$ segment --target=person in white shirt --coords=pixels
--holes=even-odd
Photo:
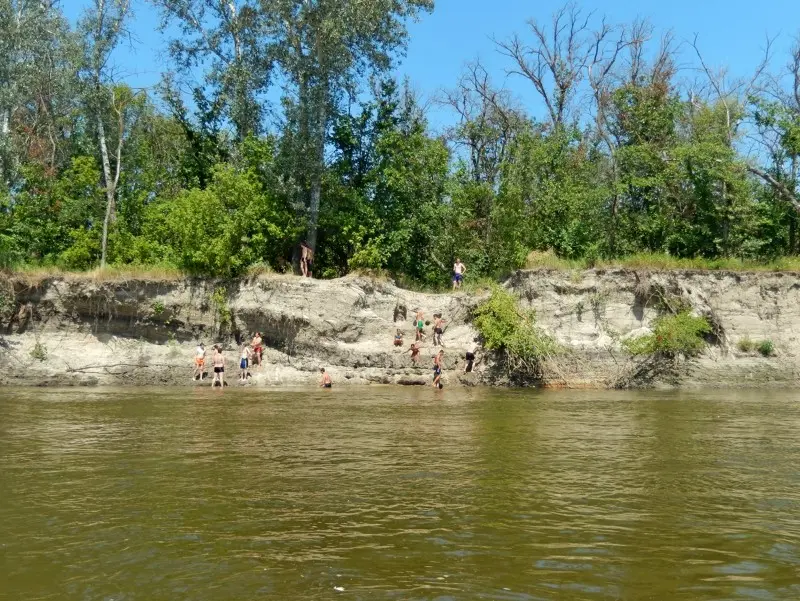
[[[196,348],[195,361],[195,365],[193,375],[193,380],[197,379],[199,374],[199,378],[202,382],[204,375],[204,366],[206,351],[203,343],[200,343]]]
[[[456,261],[453,267],[453,289],[460,288],[463,280],[463,276],[466,271],[465,265],[461,262],[459,258],[456,258]]]

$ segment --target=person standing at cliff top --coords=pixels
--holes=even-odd
[[[460,288],[463,280],[463,276],[466,271],[465,265],[461,262],[460,258],[456,258],[456,261],[453,267],[453,289]]]
[[[307,265],[309,248],[304,240],[300,245],[300,265],[301,273],[303,277],[308,277],[308,269]]]
[[[213,388],[218,380],[220,384],[220,387],[224,389],[224,375],[225,359],[222,353],[219,345],[215,345],[212,360],[214,371],[214,377],[211,385]]]
[[[314,251],[304,240],[301,244],[301,251],[300,264],[303,277],[313,277],[313,267]]]
[[[204,367],[206,351],[203,343],[201,342],[196,348],[195,356],[194,361],[194,369],[192,379],[193,381],[199,378],[202,382],[204,375]]]
[[[250,365],[252,358],[252,353],[249,345],[243,344],[241,348],[240,363],[240,381],[246,381],[248,376],[248,366]]]

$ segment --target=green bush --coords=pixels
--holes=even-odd
[[[521,309],[515,296],[504,288],[494,284],[489,298],[477,306],[473,313],[474,323],[482,338],[484,347],[490,350],[504,353],[506,361],[506,368],[510,371],[518,369],[530,373],[539,373],[542,360],[559,353],[560,349],[554,340],[539,330],[535,323],[535,312]]]
[[[771,340],[763,340],[758,343],[757,348],[758,352],[765,357],[771,357],[774,353],[774,345]]]
[[[654,323],[653,333],[627,340],[623,344],[627,351],[634,355],[694,356],[700,353],[706,347],[706,342],[703,336],[711,332],[711,326],[705,318],[691,315],[687,310],[676,315],[664,315],[657,318]]]
[[[232,314],[227,302],[227,293],[224,287],[217,287],[212,295],[211,300],[217,312],[220,326],[223,327],[231,324],[232,320]]]
[[[42,342],[37,341],[34,346],[30,353],[31,357],[42,362],[46,360],[48,355],[46,346],[41,343]]]

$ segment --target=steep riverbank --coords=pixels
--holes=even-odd
[[[508,382],[489,356],[481,352],[476,374],[462,375],[464,352],[477,346],[477,333],[471,324],[471,311],[481,297],[467,294],[424,294],[401,289],[389,282],[355,277],[324,281],[277,275],[231,282],[193,280],[163,281],[123,280],[100,282],[86,276],[67,276],[34,281],[13,277],[5,281],[0,302],[2,325],[0,352],[4,366],[0,382],[15,385],[191,385],[193,349],[198,342],[225,344],[230,385],[237,385],[237,338],[259,330],[265,338],[264,368],[255,371],[248,385],[304,385],[316,383],[320,366],[328,368],[337,384],[429,384],[430,380],[431,328],[419,368],[412,367],[406,348],[413,337],[412,316],[419,307],[429,321],[439,311],[448,322],[445,335],[447,384],[503,384]],[[800,275],[780,273],[695,272],[636,272],[628,270],[546,271],[519,271],[504,284],[519,294],[523,304],[536,310],[539,324],[569,351],[547,367],[545,380],[531,384],[574,387],[670,386],[792,386],[800,383],[798,360],[800,353]],[[657,364],[629,357],[620,347],[622,339],[648,332],[664,294],[677,298],[715,325],[709,348],[699,357],[686,362]],[[771,358],[739,349],[739,340],[771,340],[776,351]],[[391,344],[396,328],[404,330],[406,343],[402,352]]]

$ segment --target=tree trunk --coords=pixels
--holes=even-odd
[[[327,115],[326,105],[327,97],[327,89],[317,97],[317,104],[315,108],[313,133],[314,137],[313,164],[310,186],[309,220],[307,241],[312,250],[316,252],[318,222],[321,197],[321,190],[324,167],[324,150],[326,133]]]
[[[101,153],[104,178],[106,185],[106,194],[107,202],[102,234],[101,249],[101,268],[106,267],[107,247],[107,243],[109,224],[113,221],[113,217],[115,213],[115,206],[116,184],[115,178],[112,177],[104,126],[102,118],[98,113],[98,136]]]

